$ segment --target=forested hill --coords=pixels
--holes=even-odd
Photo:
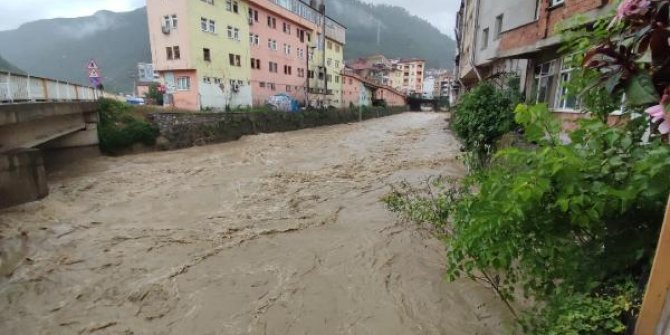
[[[347,45],[345,51],[346,58],[352,58],[374,54],[383,54],[388,57],[394,58],[405,57],[416,57],[426,59],[429,68],[453,68],[453,62],[456,46],[455,41],[424,20],[411,14],[404,8],[395,6],[366,4],[358,0],[329,0],[327,8],[328,15],[340,23],[347,27]],[[378,31],[380,39],[378,43]]]

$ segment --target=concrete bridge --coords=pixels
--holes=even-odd
[[[48,195],[42,150],[94,146],[98,144],[97,124],[98,120],[96,99],[100,93],[93,88],[50,79],[0,72],[0,208],[38,199]]]

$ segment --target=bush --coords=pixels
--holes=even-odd
[[[162,106],[164,102],[164,96],[162,92],[160,90],[159,84],[155,83],[151,83],[149,87],[149,91],[145,94],[145,98],[150,99],[153,103],[157,105]]]
[[[483,82],[463,96],[451,121],[452,128],[457,136],[462,140],[466,150],[478,155],[483,162],[488,158],[488,154],[493,151],[495,143],[501,136],[513,130],[517,127],[514,121],[513,109],[520,101],[518,92],[515,92],[515,86],[505,90],[496,89],[491,83]]]
[[[529,311],[523,324],[531,334],[621,334],[628,318],[635,314],[637,306],[633,303],[642,293],[625,288],[629,282],[639,282],[652,258],[670,186],[670,148],[658,140],[648,144],[640,144],[635,121],[624,127],[612,128],[597,119],[581,120],[579,129],[570,135],[571,144],[562,144],[560,140],[560,124],[543,105],[530,107],[521,105],[516,112],[516,121],[523,125],[529,141],[537,143],[537,147],[528,149],[511,148],[500,151],[493,159],[490,166],[469,176],[461,182],[441,181],[430,195],[405,188],[397,189],[385,199],[391,209],[414,221],[432,224],[448,247],[447,264],[449,279],[465,277],[485,282],[502,298],[515,313],[512,302],[519,291],[539,302],[535,310]]]
[[[133,107],[129,106],[124,103],[108,99],[101,99],[99,103],[99,109],[100,121],[98,129],[100,148],[103,152],[112,154],[117,153],[137,143],[142,143],[146,145],[153,145],[158,134],[158,130],[151,125],[148,121],[138,114],[134,113]]]

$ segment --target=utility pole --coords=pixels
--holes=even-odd
[[[326,7],[325,0],[323,0],[320,7],[322,15],[322,45],[321,43],[322,51],[322,56],[324,79],[324,102],[328,94],[328,82],[326,60]]]

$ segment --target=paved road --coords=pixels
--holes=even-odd
[[[455,160],[458,144],[445,129],[444,115],[429,113],[408,113],[363,123],[248,137],[237,142],[177,151],[90,160],[53,175],[50,198],[0,212],[0,275],[0,334],[469,334],[500,334],[504,310],[487,290],[468,282],[446,283],[443,279],[444,250],[441,243],[411,224],[399,222],[378,200],[388,191],[388,184],[405,179],[417,181],[436,173],[459,175],[464,172]]]

